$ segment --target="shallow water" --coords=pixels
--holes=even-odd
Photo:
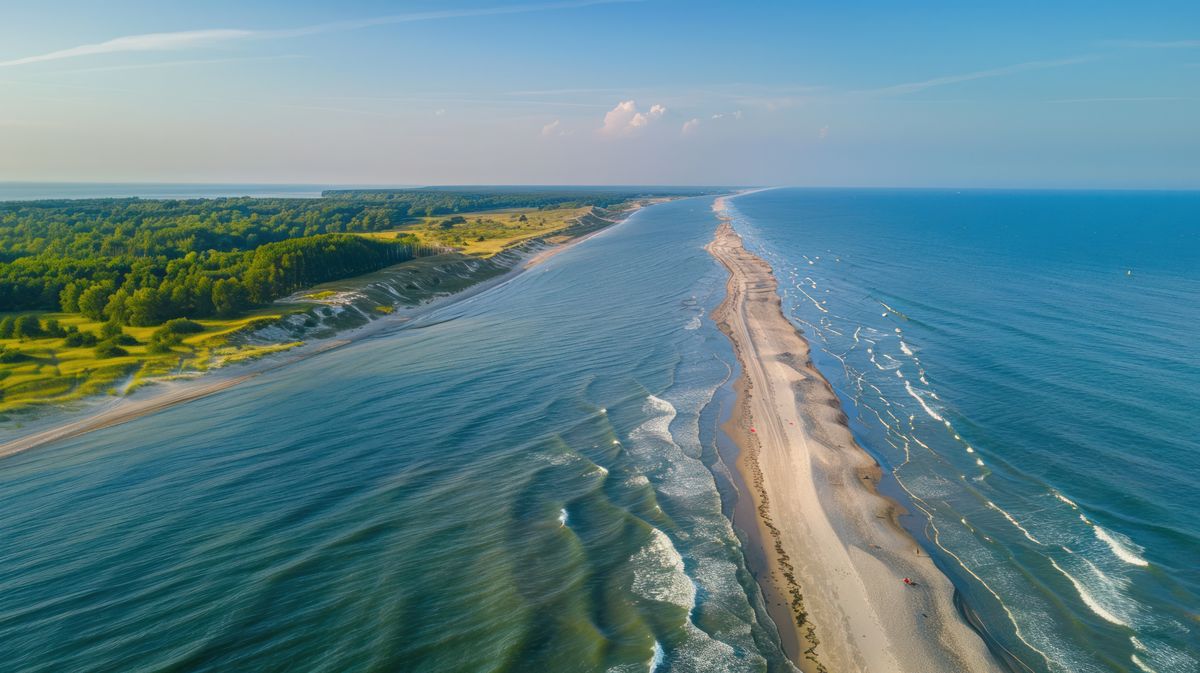
[[[785,670],[774,627],[766,619],[716,488],[712,427],[701,427],[700,412],[731,371],[729,345],[704,316],[720,299],[725,276],[703,249],[716,225],[707,198],[656,206],[501,286],[434,313],[416,325],[321,355],[212,397],[0,462],[0,671],[175,670],[669,671]]]
[[[1200,490],[1194,483],[1200,464],[1200,430],[1195,403],[1200,390],[1200,352],[1193,340],[1200,313],[1200,193],[986,192],[849,190],[773,190],[735,198],[736,227],[774,268],[785,295],[785,309],[814,345],[814,361],[840,393],[860,442],[894,472],[915,511],[907,520],[981,617],[993,639],[1035,671],[1200,671]]]

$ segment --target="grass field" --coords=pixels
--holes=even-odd
[[[230,344],[229,338],[232,334],[278,320],[284,313],[276,308],[253,312],[240,318],[227,320],[199,320],[205,331],[188,335],[169,353],[149,353],[146,344],[157,327],[126,327],[124,332],[139,341],[137,345],[123,346],[129,355],[109,358],[98,358],[92,347],[67,347],[62,338],[0,339],[0,347],[18,351],[27,358],[16,362],[0,364],[0,416],[13,411],[41,404],[67,402],[98,394],[122,394],[143,384],[151,377],[164,377],[198,371],[229,362],[239,361],[299,345],[295,343],[258,346]],[[37,313],[40,319],[56,319],[64,326],[74,326],[85,332],[99,333],[102,324],[77,314],[57,313]]]
[[[414,219],[396,230],[363,234],[369,236],[390,238],[402,233],[416,235],[422,243],[456,248],[468,255],[486,258],[529,239],[547,236],[571,227],[582,217],[591,212],[589,207],[578,208],[534,209],[515,209],[464,213]]]

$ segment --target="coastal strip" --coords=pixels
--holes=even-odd
[[[756,511],[767,576],[759,578],[772,616],[781,632],[781,640],[793,662],[807,673],[845,671],[951,673],[1001,670],[981,639],[955,610],[953,586],[896,520],[900,506],[877,492],[881,468],[854,440],[835,392],[811,362],[808,343],[784,315],[771,266],[745,248],[726,212],[724,196],[713,203],[721,224],[707,249],[729,272],[726,297],[712,317],[730,339],[741,365],[732,417],[723,429],[739,447],[738,467]]]
[[[521,273],[543,263],[552,257],[624,222],[644,207],[670,200],[662,198],[636,202],[601,227],[557,244],[542,246],[528,252],[505,273],[477,282],[455,293],[439,297],[342,333],[335,338],[317,340],[289,351],[287,356],[240,364],[236,374],[222,370],[201,374],[189,380],[161,380],[117,400],[75,412],[53,411],[47,414],[47,422],[37,423],[22,434],[0,441],[0,459],[39,447],[131,421],[184,403],[221,392],[269,372],[375,335],[384,330],[400,328],[416,318],[508,282]]]

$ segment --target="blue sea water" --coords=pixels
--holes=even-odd
[[[732,483],[717,446],[718,400],[736,372],[730,346],[707,317],[723,295],[725,273],[703,249],[717,226],[708,197],[648,207],[627,221],[498,286],[405,326],[269,373],[228,391],[112,428],[0,460],[0,671],[122,670],[505,671],[789,671],[729,515]],[[772,190],[733,199],[734,223],[779,275],[787,312],[813,343],[814,359],[841,395],[859,441],[896,475],[893,489],[912,511],[906,520],[979,615],[993,645],[1036,671],[1195,671],[1197,666],[1200,436],[1195,415],[1200,369],[1191,336],[1200,316],[1199,196],[1162,193],[992,193]]]
[[[1164,192],[1000,192],[817,190],[771,190],[733,199],[736,226],[779,276],[786,310],[814,346],[814,361],[839,392],[860,442],[892,472],[914,515],[906,518],[981,618],[993,640],[1035,671],[1200,671],[1200,486],[1200,351],[1195,342],[1200,318],[1200,194]]]

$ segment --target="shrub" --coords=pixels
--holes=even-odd
[[[30,356],[16,349],[0,348],[0,364],[9,364],[24,361],[30,359]]]
[[[165,322],[156,332],[161,332],[175,334],[193,334],[203,332],[205,328],[200,323],[184,318],[176,318]]]
[[[64,341],[64,345],[68,347],[75,347],[92,346],[96,345],[98,340],[94,334],[89,332],[81,332],[76,330],[67,334]]]
[[[30,315],[22,315],[15,318],[13,325],[12,338],[34,338],[43,335],[42,327],[36,316]]]
[[[97,358],[110,358],[128,355],[127,351],[111,341],[106,341],[99,344],[95,347],[94,352]]]

